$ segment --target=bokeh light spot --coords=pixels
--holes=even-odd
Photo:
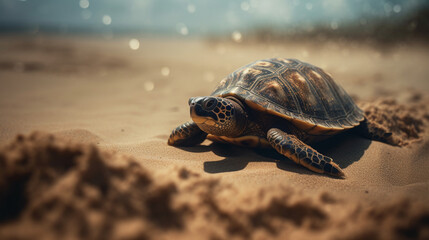
[[[145,81],[147,82],[144,82],[144,89],[149,92],[154,90],[155,86],[153,82],[149,81]]]
[[[140,44],[139,40],[132,38],[134,39],[130,39],[129,43],[129,47],[133,50],[138,50],[140,46]]]
[[[189,33],[189,31],[187,27],[184,23],[178,23],[176,26],[177,31],[182,35],[188,35]]]
[[[161,75],[166,77],[170,75],[170,69],[167,67],[162,67],[161,71]]]
[[[111,17],[108,15],[104,15],[102,18],[102,20],[103,24],[108,25],[110,25],[112,21]]]
[[[304,49],[301,54],[303,58],[304,57],[305,58],[309,56],[309,52],[308,51]]]
[[[242,34],[240,32],[236,31],[235,30],[232,34],[232,38],[235,42],[239,43],[242,42]]]
[[[79,2],[79,6],[84,9],[88,8],[89,6],[89,1],[87,0],[80,0]]]
[[[393,9],[394,12],[397,13],[401,12],[402,9],[400,5],[398,4],[394,6]]]
[[[241,9],[244,11],[249,11],[250,7],[250,4],[247,2],[242,2],[240,5]]]
[[[196,10],[196,6],[192,4],[188,4],[187,9],[188,12],[190,13],[194,13]]]

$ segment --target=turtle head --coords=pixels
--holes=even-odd
[[[192,120],[197,124],[200,129],[209,134],[220,136],[233,137],[239,136],[243,133],[247,123],[247,116],[243,106],[237,99],[207,96],[205,97],[197,97],[189,99],[190,113]]]

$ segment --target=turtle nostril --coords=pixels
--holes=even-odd
[[[190,99],[189,97],[188,104],[190,106],[195,105],[194,100],[193,102],[194,98],[192,96]]]

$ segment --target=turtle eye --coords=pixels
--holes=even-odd
[[[210,110],[214,109],[215,105],[216,107],[217,101],[217,100],[213,98],[209,98],[205,100],[203,104],[203,105],[206,110]]]

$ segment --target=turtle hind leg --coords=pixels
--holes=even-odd
[[[268,141],[274,149],[275,149],[281,154],[287,157],[297,163],[315,172],[321,173],[325,173],[336,177],[345,178],[345,175],[341,168],[328,157],[321,154],[300,140],[294,135],[288,134],[279,129],[273,128],[268,131],[267,136]]]
[[[193,146],[199,144],[205,140],[207,135],[207,133],[203,132],[197,125],[197,124],[191,121],[183,124],[174,129],[171,134],[168,140],[168,145],[175,146]]]
[[[394,138],[391,132],[390,132],[384,127],[378,123],[365,118],[363,122],[358,126],[354,129],[355,133],[365,138],[382,142],[395,146],[399,146],[401,143],[399,140]]]

